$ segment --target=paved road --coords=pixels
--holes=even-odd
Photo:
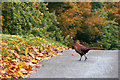
[[[37,72],[33,72],[30,77],[31,78],[118,78],[118,50],[93,50],[89,51],[87,55],[88,59],[85,61],[81,60],[83,61],[78,61],[79,59],[79,55],[73,50],[69,50],[68,52],[64,52],[63,55],[61,55],[54,57],[47,61],[41,62],[43,63],[40,63],[45,65],[44,67],[40,67]],[[74,56],[70,55],[72,54],[76,54]],[[83,58],[84,60],[84,57]]]

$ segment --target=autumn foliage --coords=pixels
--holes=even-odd
[[[99,2],[65,2],[63,3],[57,3],[58,6],[54,7],[53,6],[54,3],[49,3],[48,7],[49,7],[51,12],[55,10],[56,12],[57,18],[59,22],[59,28],[64,32],[62,33],[64,36],[71,35],[69,36],[74,36],[76,35],[78,39],[79,39],[81,44],[88,46],[93,46],[102,47],[106,49],[113,49],[114,48],[118,49],[119,45],[117,45],[115,44],[119,42],[118,37],[117,38],[114,36],[118,36],[118,26],[120,26],[120,22],[119,17],[120,19],[119,9],[120,11],[119,7],[120,3],[118,2]],[[109,26],[113,27],[113,31],[114,33],[115,31],[115,35],[110,35],[114,37],[112,38],[117,41],[114,45],[116,45],[116,47],[112,47],[113,45],[111,40],[109,37],[109,41],[104,40],[103,35],[107,35],[105,34],[101,34],[106,32],[105,31],[104,29],[108,26]],[[68,41],[70,42],[69,45],[70,46],[72,47],[73,43],[69,37]],[[112,32],[112,30],[110,33],[108,30],[107,34],[111,34]],[[108,45],[110,44],[112,45],[108,48],[107,46]],[[107,42],[107,44],[105,43]]]
[[[32,74],[32,72],[37,70],[37,68],[44,66],[44,65],[37,63],[40,62],[41,62],[45,60],[49,60],[50,58],[55,56],[58,55],[62,55],[62,54],[58,52],[64,52],[67,48],[64,46],[59,44],[58,42],[54,41],[54,42],[51,40],[46,40],[40,37],[25,36],[7,35],[0,35],[1,38],[2,36],[2,42],[0,42],[0,51],[2,51],[2,53],[0,55],[0,76],[2,79],[11,78],[17,78],[15,79],[22,78],[28,78],[30,74],[31,72]]]

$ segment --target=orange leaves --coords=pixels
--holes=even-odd
[[[29,65],[24,68],[28,71],[31,71],[32,70],[32,66],[30,65]]]
[[[52,41],[55,42],[55,40]]]
[[[21,57],[22,60],[27,62],[28,61],[28,57],[27,57],[23,55]]]
[[[34,4],[37,2],[32,2]]]
[[[2,67],[2,69],[0,69],[0,73],[2,78],[25,78],[29,77],[29,74],[33,71],[33,67],[34,67],[38,68],[42,66],[41,64],[38,64],[39,61],[48,60],[52,57],[53,57],[55,56],[60,54],[57,52],[63,52],[63,50],[68,49],[62,46],[52,46],[56,44],[54,43],[54,39],[52,43],[48,43],[46,40],[39,37],[35,38],[37,37],[27,38],[29,37],[23,37],[14,35],[10,36],[12,35],[7,35],[1,44],[2,44],[0,48],[0,51],[1,49],[3,54],[0,54],[0,55],[2,58],[2,60],[0,62],[0,67]]]
[[[13,59],[9,61],[14,65],[16,65],[18,61],[16,59]]]
[[[72,50],[72,48],[69,48],[69,50]]]
[[[73,57],[75,54],[72,54]]]

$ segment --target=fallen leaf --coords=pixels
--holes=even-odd
[[[13,54],[16,58],[20,58],[20,56],[13,50],[7,50],[11,53],[13,53]]]
[[[38,68],[42,66],[41,64],[34,65],[36,66],[34,67]]]
[[[28,46],[25,50],[25,55],[27,55],[28,50]]]
[[[69,50],[72,50],[72,48],[69,48]]]
[[[33,58],[35,58],[34,55],[35,54],[29,53],[28,54]]]
[[[112,70],[112,67],[109,68]]]
[[[19,54],[20,54],[20,49],[16,44],[16,48]]]
[[[20,70],[22,73],[27,74],[29,72],[23,68],[20,69]]]
[[[33,63],[34,64],[38,63],[37,62],[37,60],[34,59],[30,61]]]
[[[75,54],[72,54],[73,57]]]

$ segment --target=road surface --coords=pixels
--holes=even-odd
[[[50,60],[42,62],[39,63],[44,65],[44,66],[39,68],[38,71],[33,72],[30,76],[30,78],[118,78],[118,50],[93,50],[89,51],[87,55],[85,55],[89,58],[85,61],[84,62],[84,58],[83,56],[82,61],[79,61],[79,57],[80,58],[78,54],[73,50],[69,50],[68,52],[61,53],[64,55],[59,55],[55,57],[52,57]],[[72,54],[75,54],[73,57]]]

